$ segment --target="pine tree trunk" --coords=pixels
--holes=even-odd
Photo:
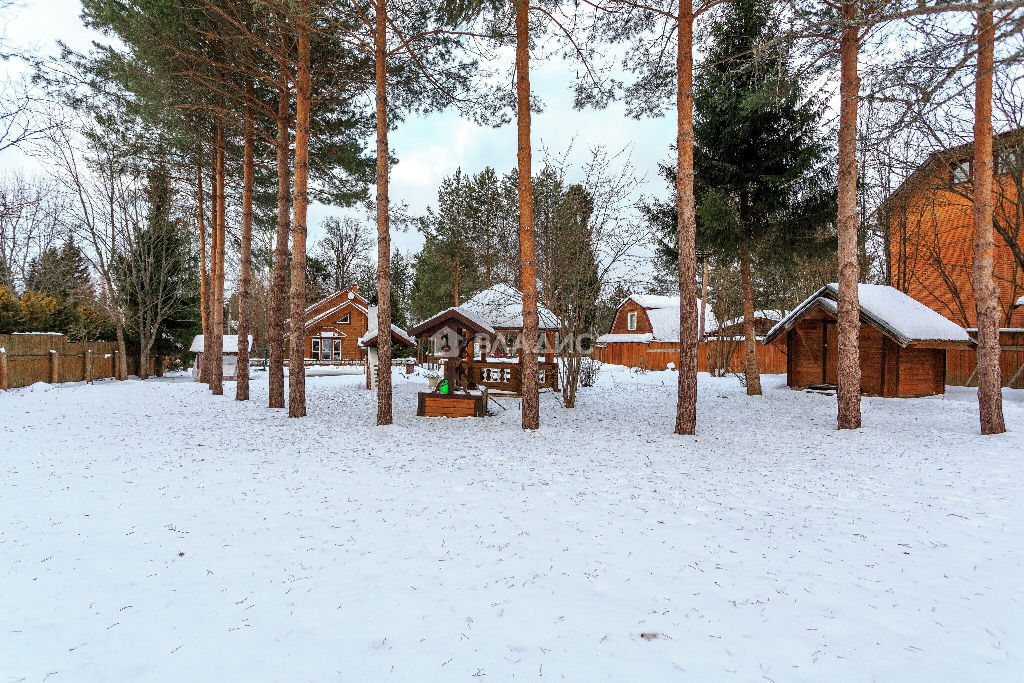
[[[310,47],[311,18],[309,0],[299,0],[296,117],[294,188],[295,194],[294,217],[292,231],[292,255],[290,293],[289,370],[289,417],[306,417],[306,402],[304,356],[305,290],[308,193],[308,153],[311,100]]]
[[[1001,388],[998,291],[994,279],[993,195],[993,146],[992,101],[994,48],[995,37],[991,10],[985,10],[978,14],[978,54],[974,132],[974,247],[973,286],[976,303],[978,334],[977,363],[979,412],[982,435],[1005,433]]]
[[[200,135],[197,139],[197,212],[198,228],[200,239],[200,310],[203,339],[208,341],[211,327],[208,284],[209,280],[207,265],[207,243],[205,217],[202,146],[202,139]],[[203,381],[209,382],[207,357],[204,353],[200,369],[200,376]]]
[[[754,321],[753,291],[751,273],[751,262],[749,250],[744,243],[740,248],[740,260],[742,288],[745,347],[745,368],[746,390],[747,395],[761,395],[762,393],[759,371]]]
[[[697,412],[697,339],[696,274],[696,225],[694,187],[693,110],[693,20],[692,0],[680,0],[678,23],[677,60],[677,166],[676,197],[678,224],[678,257],[680,308],[680,349],[675,430],[676,434],[691,435],[695,433]]]
[[[539,334],[539,324],[537,300],[537,280],[534,239],[531,127],[530,97],[528,0],[514,0],[516,32],[517,116],[518,150],[518,177],[520,261],[521,281],[523,296],[523,311],[522,396],[522,429],[539,429],[539,374],[536,348]]]
[[[378,252],[377,277],[378,300],[377,383],[377,425],[391,425],[393,420],[391,360],[392,356],[391,335],[390,229],[389,220],[389,170],[387,72],[387,0],[378,0],[375,31],[375,55],[377,162],[376,168]]]
[[[212,352],[211,389],[214,395],[223,395],[223,352],[224,314],[225,252],[226,219],[224,130],[222,124],[218,121],[215,132],[215,163],[216,171],[214,180],[216,215],[215,231],[216,241],[215,266],[213,284],[212,334],[210,340],[211,344],[206,344],[204,348]]]
[[[271,287],[271,304],[267,343],[269,350],[269,408],[285,408],[284,363],[284,325],[287,271],[289,254],[290,208],[291,204],[289,154],[290,101],[287,65],[279,65],[280,81],[278,88],[278,101],[276,159],[278,187],[277,202],[277,226]]]
[[[216,278],[216,252],[218,236],[217,225],[216,161],[215,142],[214,137],[211,153],[209,172],[210,180],[210,236],[209,269],[207,288],[207,310],[209,335],[204,338],[204,354],[203,381],[209,388],[213,380],[214,365],[212,360],[214,356],[210,353],[208,345],[213,343],[212,338],[214,331],[214,320],[213,316],[216,290],[215,282]]]
[[[254,169],[254,156],[255,152],[254,127],[251,99],[254,95],[251,86],[247,89],[247,97],[244,126],[243,177],[241,256],[238,313],[238,355],[236,369],[236,400],[243,401],[249,400],[250,394],[249,360],[249,310],[251,290],[252,270],[251,245],[252,237]]]
[[[859,353],[859,292],[857,185],[857,155],[856,151],[857,115],[860,79],[858,74],[859,28],[857,24],[859,0],[847,0],[842,9],[844,24],[840,47],[841,64],[838,197],[838,312],[837,317],[838,359],[837,424],[839,429],[856,429],[861,427],[861,375]]]

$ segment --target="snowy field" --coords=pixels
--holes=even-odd
[[[415,418],[415,395],[423,380],[396,375],[396,426],[374,427],[375,401],[359,374],[313,377],[308,382],[310,417],[299,421],[265,409],[266,375],[254,381],[254,401],[242,405],[183,379],[34,387],[0,394],[0,681],[305,681],[557,680],[592,681],[1007,681],[1024,678],[1024,392],[1006,392],[1008,435],[981,438],[971,389],[928,399],[865,399],[863,431],[837,433],[834,397],[789,391],[778,377],[765,377],[766,396],[748,399],[735,379],[701,377],[699,437],[673,436],[674,373],[634,374],[606,367],[596,388],[582,390],[579,408],[565,411],[549,393],[542,401],[542,430],[523,434],[513,400],[487,420]]]

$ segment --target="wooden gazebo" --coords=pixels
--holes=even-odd
[[[461,380],[468,385],[485,387],[491,392],[514,396],[522,394],[522,349],[519,343],[523,331],[522,312],[522,292],[507,285],[496,285],[478,294],[459,306],[446,309],[410,330],[425,357],[445,364],[445,377],[451,383],[461,378],[452,374],[460,367],[464,375]],[[544,389],[558,390],[558,368],[555,357],[555,336],[559,326],[556,318],[546,307],[538,306],[539,330],[543,340],[543,359],[538,361],[539,387]],[[453,345],[460,342],[457,350]]]

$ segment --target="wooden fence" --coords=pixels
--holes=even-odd
[[[666,370],[669,363],[678,366],[678,344],[662,342],[613,343],[596,347],[594,356],[599,362],[653,370]],[[709,372],[709,368],[724,366],[726,372],[737,373],[744,371],[744,341],[737,339],[718,340],[712,339],[698,344],[698,372]],[[786,346],[778,342],[767,347],[759,343],[757,349],[760,372],[764,374],[785,374],[787,367]]]
[[[1002,330],[1000,334],[1000,342],[1002,349],[1000,357],[1001,374],[1003,386],[1020,389],[1024,388],[1024,330]],[[972,350],[955,350],[947,351],[946,370],[946,384],[956,386],[977,386],[976,370],[976,351]],[[976,332],[968,331],[972,336],[976,338]]]
[[[104,378],[118,378],[118,351],[116,342],[70,342],[62,334],[0,334],[0,390],[24,387],[39,382],[53,383],[91,381]],[[137,372],[137,360],[129,357],[129,373]],[[156,365],[155,361],[151,361],[151,374]]]

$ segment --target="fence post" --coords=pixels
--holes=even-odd
[[[59,374],[59,353],[55,350],[51,348],[50,354],[49,383],[54,384],[58,382]]]
[[[89,384],[93,383],[93,351],[88,348],[85,352],[84,381]]]
[[[0,390],[9,390],[8,362],[7,357],[7,353],[5,348],[0,348]]]

